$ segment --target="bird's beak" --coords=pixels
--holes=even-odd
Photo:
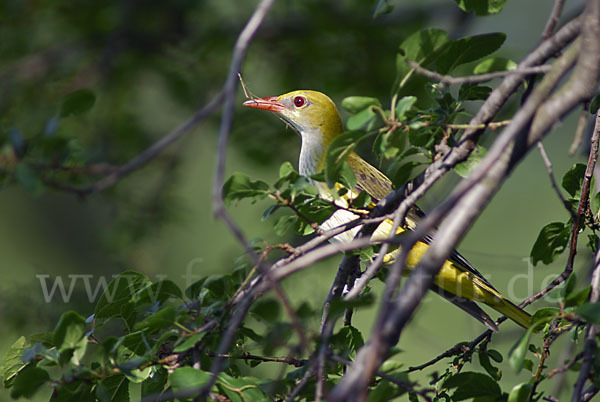
[[[243,103],[244,106],[265,110],[272,112],[280,113],[287,108],[279,102],[277,97],[265,97],[263,98],[257,98],[248,100]]]

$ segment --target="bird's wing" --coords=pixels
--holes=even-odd
[[[384,198],[393,190],[391,181],[380,171],[365,161],[355,153],[351,153],[347,160],[357,179],[357,184],[355,190],[357,194],[364,190],[369,194],[375,203]],[[457,251],[453,250],[448,259],[456,265],[458,269],[463,269],[470,272],[491,288],[496,290],[487,280],[484,276],[471,265],[468,260]],[[407,228],[413,230],[426,214],[417,206],[415,205],[409,209],[405,218]],[[433,229],[421,240],[426,244],[430,244],[437,229]]]
[[[498,332],[498,327],[495,323],[493,319],[486,313],[474,302],[470,300],[463,298],[457,296],[451,293],[446,291],[439,287],[434,284],[431,286],[431,290],[443,297],[457,306],[482,323],[488,328],[495,332]]]
[[[356,190],[359,192],[364,190],[369,194],[375,203],[384,198],[393,191],[392,183],[384,174],[354,153],[351,153],[347,158],[348,163],[355,175],[357,180]]]

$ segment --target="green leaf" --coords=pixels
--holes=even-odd
[[[218,388],[222,390],[224,394],[234,402],[239,401],[239,402],[252,401],[264,401],[271,400],[261,390],[259,386],[260,382],[258,379],[250,377],[241,377],[235,378],[224,373],[221,373],[218,377],[217,384]]]
[[[533,389],[532,388],[531,384],[527,383],[522,383],[513,387],[509,394],[507,402],[526,402],[530,400],[530,396]]]
[[[373,129],[378,116],[372,107],[368,107],[349,117],[346,123],[347,129],[351,131],[361,130],[363,129],[368,131]]]
[[[204,333],[197,333],[185,338],[179,338],[179,341],[183,341],[182,343],[178,344],[176,344],[176,346],[173,350],[174,353],[180,353],[185,351],[191,348],[202,339],[205,335]]]
[[[340,181],[347,189],[351,189],[355,188],[357,184],[357,180],[356,176],[347,161],[344,161],[341,166],[340,173]]]
[[[444,387],[449,389],[456,388],[456,389],[452,396],[452,401],[459,401],[474,398],[484,397],[499,398],[502,394],[500,387],[494,379],[485,374],[473,372],[461,372],[451,377],[444,383]]]
[[[351,205],[355,208],[366,208],[371,204],[372,200],[371,196],[365,191],[361,191],[357,197],[353,199]]]
[[[463,11],[468,12],[474,11],[478,16],[484,16],[498,13],[505,7],[506,0],[454,0]]]
[[[127,380],[133,383],[140,383],[147,379],[151,372],[151,367],[147,367],[142,370],[142,366],[147,364],[149,362],[148,358],[138,356],[125,361],[118,365],[118,367],[125,376]]]
[[[600,192],[598,192],[592,197],[591,198],[591,206],[592,212],[594,215],[598,214],[599,211],[600,213]]]
[[[80,346],[80,342],[84,337],[86,333],[86,325],[85,318],[73,311],[68,311],[61,316],[57,325],[53,333],[53,342],[56,346],[59,352],[69,349],[74,349]]]
[[[578,163],[573,166],[570,170],[565,173],[562,180],[562,187],[573,197],[578,199],[583,182],[586,166],[587,165]]]
[[[585,303],[578,307],[575,311],[575,313],[585,318],[589,322],[596,324],[600,324],[600,303]]]
[[[398,88],[402,88],[414,73],[414,69],[406,63],[407,59],[415,62],[424,67],[427,67],[439,57],[439,53],[442,48],[450,42],[445,31],[437,29],[427,29],[415,33],[402,42],[396,60],[397,77],[394,87]]]
[[[491,57],[483,60],[474,68],[473,73],[476,74],[482,74],[500,71],[508,71],[513,70],[517,68],[517,63],[509,59],[498,57]]]
[[[525,358],[526,353],[528,348],[529,340],[533,332],[536,327],[533,325],[531,325],[526,332],[513,346],[509,352],[509,363],[515,372],[519,373],[524,366]]]
[[[545,307],[537,310],[532,316],[530,320],[532,327],[539,328],[555,319],[560,313],[560,309],[555,307]]]
[[[473,169],[475,169],[483,158],[486,156],[487,150],[483,147],[477,144],[476,148],[469,156],[466,160],[458,164],[454,168],[455,172],[462,177],[467,177]]]
[[[122,317],[127,321],[133,310],[133,305],[132,300],[139,291],[153,284],[146,276],[134,271],[126,271],[116,276],[107,286],[105,290],[97,304],[95,310],[95,319],[109,319],[115,317]]]
[[[579,306],[586,302],[589,298],[591,290],[591,286],[588,286],[583,289],[572,293],[565,299],[565,307]]]
[[[492,90],[490,87],[475,84],[471,83],[465,83],[459,88],[459,92],[458,99],[461,101],[469,101],[484,100],[488,97]]]
[[[240,173],[234,173],[225,183],[223,187],[223,199],[226,205],[230,205],[232,201],[241,200],[247,198],[251,198],[252,203],[259,199],[262,199],[268,196],[270,188],[265,182],[258,180],[253,182],[247,175]]]
[[[134,325],[134,330],[141,330],[145,329],[151,332],[157,330],[167,327],[171,326],[175,322],[176,316],[176,311],[174,306],[168,306],[152,314]]]
[[[532,262],[535,267],[540,260],[543,264],[547,265],[553,262],[566,248],[570,235],[570,228],[562,222],[552,222],[543,227],[534,244],[531,253]]]
[[[187,389],[198,389],[208,382],[212,374],[186,366],[178,368],[169,375],[169,380],[174,391],[177,391]]]
[[[443,74],[447,74],[460,65],[475,61],[481,58],[485,57],[499,49],[506,39],[506,34],[502,33],[488,33],[464,38],[452,41],[449,45],[445,46],[436,63],[437,71]]]
[[[14,129],[10,129],[12,130],[8,130],[8,136],[13,149],[15,153],[19,158],[23,158],[25,156],[27,149],[27,144],[20,130]],[[0,144],[2,144],[2,141],[0,141]],[[1,140],[1,135],[0,138]]]
[[[298,218],[296,216],[292,215],[287,215],[279,218],[276,223],[275,222],[274,229],[275,233],[279,236],[283,236],[289,229],[293,227],[296,222]]]
[[[367,401],[370,402],[386,402],[390,401],[390,396],[395,395],[396,397],[398,391],[398,387],[389,382],[384,380],[379,382],[375,387],[370,390]]]
[[[293,174],[297,174],[297,173],[292,165],[289,161],[287,161],[281,164],[279,171],[279,177],[282,179],[287,178],[291,175]]]
[[[21,359],[23,353],[27,347],[27,342],[25,337],[21,336],[7,350],[0,366],[0,379],[6,388],[10,380],[17,374],[19,369],[24,365]]]
[[[395,116],[396,120],[401,121],[406,118],[406,114],[413,106],[417,99],[415,96],[405,96],[400,99],[396,104],[395,112]]]
[[[358,297],[354,299],[350,300],[346,300],[336,299],[332,300],[330,307],[330,316],[333,317],[341,314],[347,309],[355,309],[372,305],[374,302],[374,297],[372,293],[365,293],[367,294],[362,294]]]
[[[181,299],[183,296],[180,288],[173,281],[166,279],[162,279],[158,281],[140,291],[137,296],[137,303],[151,303],[153,304],[157,302],[162,303],[171,297]]]
[[[96,397],[102,402],[129,402],[130,398],[129,393],[129,382],[124,375],[115,375],[104,378],[96,388]]]
[[[96,98],[95,94],[89,89],[81,89],[68,94],[65,98],[61,106],[60,117],[66,117],[71,115],[76,116],[84,113],[91,109],[94,106]]]
[[[64,382],[56,388],[56,391],[51,398],[52,402],[71,402],[75,401],[80,402],[96,402],[98,401],[105,402],[98,398],[97,391],[101,384],[96,384],[92,387],[91,380],[89,383],[86,378],[86,381],[83,380],[70,382]]]
[[[373,14],[373,18],[376,18],[382,15],[384,15],[390,13],[395,8],[389,2],[389,0],[378,0],[378,2],[374,10]]]
[[[399,188],[410,180],[416,176],[415,168],[419,167],[423,164],[415,161],[409,161],[396,168],[391,170],[391,177],[395,188]]]
[[[23,162],[19,162],[15,167],[14,172],[15,177],[18,182],[22,185],[24,189],[36,195],[40,194],[44,187],[42,180],[37,173],[32,167],[27,164]]]
[[[347,325],[342,327],[337,334],[333,335],[331,341],[335,348],[338,349],[338,354],[339,354],[347,358],[355,355],[357,350],[364,345],[364,340],[360,331],[356,328],[352,326]]]
[[[164,391],[168,377],[168,371],[162,368],[159,368],[154,370],[152,374],[142,383],[141,394],[142,398],[152,395],[156,394],[160,394]]]
[[[354,150],[358,143],[370,135],[363,132],[354,131],[345,133],[335,138],[330,145],[326,158],[325,179],[332,188],[334,183],[339,182],[344,168],[343,165],[350,153]],[[347,167],[343,173],[347,174]]]
[[[103,345],[107,353],[111,353],[124,352],[125,347],[127,354],[132,353],[139,355],[142,355],[148,351],[148,346],[150,346],[144,336],[142,331],[134,331],[136,332],[131,332],[115,340],[107,342]]]
[[[590,102],[590,106],[589,110],[591,114],[596,114],[598,110],[600,107],[600,95],[595,95]]]
[[[251,313],[259,319],[264,322],[269,323],[276,323],[279,317],[281,312],[281,308],[280,304],[277,300],[273,299],[268,299],[262,300],[262,299],[255,303],[254,304]]]
[[[57,349],[53,347],[50,349],[47,348],[40,343],[36,342],[30,347],[25,349],[21,357],[21,361],[26,363],[35,362],[41,358],[53,363],[59,364],[59,355]]]
[[[501,379],[502,375],[502,371],[498,368],[492,365],[487,351],[480,351],[478,354],[480,364],[493,379],[497,381]]]
[[[373,147],[373,151],[378,155],[382,154],[386,159],[390,159],[395,157],[401,152],[405,149],[407,142],[408,137],[406,133],[399,130],[392,130],[379,135],[374,142]]]
[[[187,288],[186,287],[185,293],[187,297],[193,300],[198,298],[204,288],[205,284],[209,277],[205,277],[198,280],[193,283]]]
[[[575,272],[574,272],[569,275],[569,276],[561,289],[561,297],[564,299],[570,295],[574,289],[575,288],[577,279],[576,278],[577,276]]]
[[[492,349],[488,349],[487,352],[489,357],[493,360],[498,363],[500,363],[503,361],[503,357],[501,353],[496,350]]]
[[[13,383],[10,395],[14,400],[21,397],[30,398],[37,392],[40,387],[50,380],[49,374],[44,370],[40,368],[32,366],[28,366],[18,373]]]
[[[375,105],[381,107],[381,104],[377,98],[366,97],[358,96],[351,96],[343,99],[341,104],[342,108],[353,114],[355,114],[367,108],[367,107]]]

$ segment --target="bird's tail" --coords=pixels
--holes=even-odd
[[[530,322],[531,316],[526,312],[508,300],[503,297],[500,302],[492,306],[496,310],[504,315],[522,327],[526,329],[530,328]]]

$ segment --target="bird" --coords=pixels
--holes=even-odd
[[[326,95],[320,92],[311,90],[297,90],[278,96],[247,99],[242,106],[268,111],[275,114],[300,134],[301,142],[298,170],[300,174],[309,178],[325,169],[327,152],[333,140],[344,132],[342,120],[335,103]],[[531,316],[506,298],[477,270],[455,249],[444,263],[434,281],[431,290],[445,298],[472,316],[492,331],[498,331],[498,327],[492,318],[478,306],[476,302],[485,304],[507,317],[523,328],[529,328]],[[392,183],[383,173],[352,151],[347,156],[346,161],[356,177],[356,187],[350,192],[355,195],[363,191],[367,192],[375,203],[393,191]],[[360,217],[348,209],[348,199],[337,196],[336,191],[324,182],[311,180],[322,198],[334,201],[340,208],[321,224],[321,229],[327,230]],[[412,271],[429,247],[434,231],[415,244],[408,254],[406,262],[407,272]],[[407,230],[413,230],[425,215],[419,207],[413,206],[406,215],[405,222],[398,230],[398,234]],[[371,236],[374,240],[388,238],[392,228],[392,221],[383,221]],[[350,242],[361,227],[356,227],[334,237],[334,242]],[[384,263],[390,264],[394,258],[392,252],[384,257]]]

